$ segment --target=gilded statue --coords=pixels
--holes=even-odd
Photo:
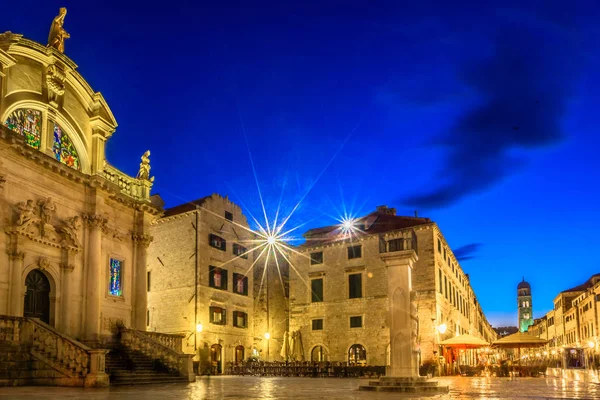
[[[150,178],[150,161],[149,159],[150,155],[150,151],[148,150],[142,155],[138,173],[136,177],[138,179],[151,181],[151,183],[154,179],[154,177]]]
[[[48,46],[56,48],[59,52],[64,53],[64,43],[65,39],[70,38],[70,34],[65,31],[63,27],[65,18],[67,11],[66,7],[61,7],[59,11],[59,15],[55,17],[52,23],[48,39]]]
[[[35,212],[34,201],[32,200],[27,200],[27,202],[20,202],[17,206],[19,213],[19,219],[17,225],[21,226],[27,222],[33,217]]]

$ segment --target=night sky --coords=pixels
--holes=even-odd
[[[1,31],[9,30],[46,44],[50,23],[62,5],[68,9],[64,27],[71,35],[64,52],[74,60],[84,78],[105,97],[120,126],[107,144],[107,158],[113,165],[135,177],[142,152],[150,148],[154,189],[171,207],[215,192],[228,196],[263,223],[252,160],[269,216],[274,216],[280,197],[284,216],[302,199],[288,226],[306,223],[298,232],[332,223],[344,210],[360,216],[385,203],[402,213],[433,218],[459,256],[486,314],[493,325],[516,324],[516,286],[523,277],[532,284],[534,317],[545,315],[558,292],[581,283],[600,270],[595,252],[598,248],[600,162],[597,158],[600,101],[599,12],[593,1],[504,1],[475,7],[476,2],[354,2],[350,1],[196,2],[150,2],[18,1],[3,2]]]

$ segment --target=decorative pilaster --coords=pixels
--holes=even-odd
[[[88,226],[89,232],[89,242],[87,256],[87,275],[85,315],[85,327],[86,331],[85,336],[88,341],[98,341],[100,333],[100,304],[103,286],[102,275],[101,245],[102,241],[102,230],[106,228],[107,218],[99,215],[85,215],[84,220]]]
[[[22,251],[7,251],[10,260],[11,268],[10,283],[11,281],[10,300],[10,314],[13,316],[22,316],[23,312],[22,310],[24,301],[24,295],[22,277],[24,254]]]
[[[411,378],[418,377],[417,321],[416,308],[412,291],[412,265],[418,258],[413,249],[382,254],[381,257],[387,266],[388,290],[390,321],[390,366],[386,373],[386,377],[404,377]]]
[[[72,273],[74,269],[74,265],[66,263],[61,264],[62,278],[62,293],[61,316],[61,330],[65,335],[70,335],[71,300],[71,285]]]
[[[153,240],[152,236],[145,234],[133,234],[132,237],[136,254],[134,277],[133,322],[134,329],[145,331],[146,329],[147,292],[147,251],[148,247]]]

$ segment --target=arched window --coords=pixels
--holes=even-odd
[[[5,125],[10,129],[20,134],[25,138],[25,142],[30,146],[39,150],[41,142],[42,120],[42,112],[34,109],[18,109],[11,113],[5,122]]]
[[[80,161],[76,150],[72,142],[68,136],[57,123],[54,123],[53,148],[54,155],[57,160],[66,165],[75,169],[80,170]]]
[[[40,149],[41,142],[42,124],[43,116],[42,112],[34,109],[27,109],[23,108],[16,110],[10,114],[5,123],[8,128],[20,134],[24,137],[26,144],[36,149]],[[58,123],[54,122],[53,127],[53,143],[52,148],[55,159],[64,164],[77,170],[81,170],[80,160],[74,145],[69,137]]]
[[[327,350],[322,346],[316,346],[312,349],[311,354],[311,361],[314,362],[321,362],[328,361],[328,357]]]
[[[351,365],[362,364],[366,364],[366,350],[363,345],[357,344],[353,344],[350,348],[348,352],[348,363]]]

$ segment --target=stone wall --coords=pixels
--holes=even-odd
[[[349,260],[346,249],[352,244],[341,241],[319,247],[306,247],[301,249],[303,256],[293,255],[293,262],[300,274],[290,273],[290,330],[301,330],[304,340],[305,358],[311,360],[311,349],[319,345],[327,349],[330,361],[347,361],[349,347],[355,344],[363,344],[367,353],[367,363],[371,365],[386,365],[388,361],[389,343],[387,277],[386,267],[379,254],[379,235],[370,235],[362,238],[354,244],[362,244],[362,258]],[[418,246],[418,261],[414,264],[412,272],[412,283],[416,298],[419,322],[418,341],[422,363],[435,362],[440,354],[439,342],[456,334],[467,333],[484,338],[489,341],[495,339],[495,335],[477,303],[476,298],[468,280],[436,225],[432,223],[414,228]],[[363,297],[349,300],[348,274],[361,273],[363,283]],[[310,279],[324,278],[324,302],[311,302]],[[309,259],[310,253],[323,251],[323,264],[311,265]],[[349,321],[350,316],[363,316],[363,328],[350,328]],[[399,237],[409,237],[411,230],[386,233],[387,240]],[[323,330],[312,330],[312,319],[323,318]],[[440,333],[438,327],[444,323],[448,328],[445,334]],[[442,293],[440,293],[440,270],[442,274]],[[450,283],[452,287],[452,301],[450,297]],[[447,282],[444,290],[444,275]]]
[[[166,333],[185,333],[184,351],[205,358],[210,356],[210,349],[213,345],[221,357],[223,370],[227,363],[235,361],[235,347],[244,346],[244,360],[250,356],[254,342],[253,274],[250,270],[255,254],[249,253],[247,259],[237,257],[232,251],[234,243],[244,246],[249,250],[254,246],[254,234],[250,231],[245,217],[239,207],[227,199],[215,194],[199,201],[198,209],[174,214],[167,209],[167,216],[158,220],[151,229],[154,240],[149,249],[148,266],[151,281],[148,302],[150,316],[148,330]],[[218,289],[210,286],[209,271],[210,265],[227,270],[228,284],[226,289]],[[248,274],[248,295],[234,293],[233,273]],[[226,325],[211,324],[210,307],[218,307],[226,310]],[[246,328],[233,326],[233,311],[245,312],[248,316]],[[216,235],[226,240],[225,251],[212,247],[208,241],[211,234]],[[197,315],[195,315],[196,238],[197,238],[198,284]],[[225,211],[232,213],[233,222],[225,218]],[[198,215],[198,232],[196,237],[196,211]],[[196,329],[197,323],[202,325],[201,333]]]

